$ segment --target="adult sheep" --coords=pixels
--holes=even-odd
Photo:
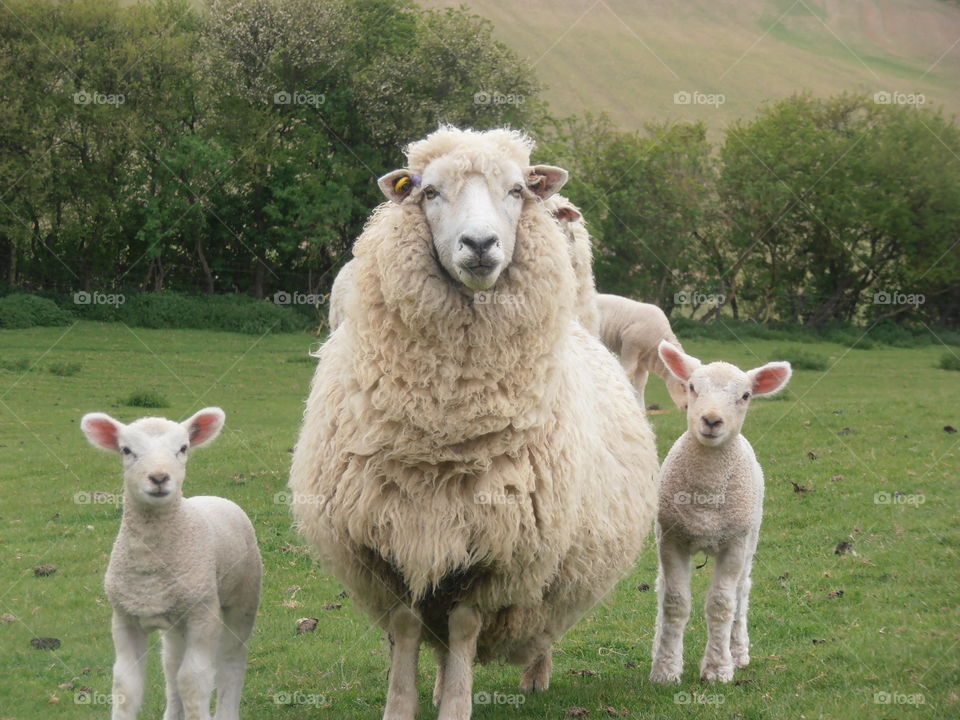
[[[600,318],[596,300],[597,296],[593,267],[592,241],[580,211],[570,200],[559,194],[555,194],[543,202],[546,208],[555,218],[566,235],[577,288],[576,314],[581,323],[593,336],[600,336]]]
[[[444,127],[407,148],[408,168],[386,174],[378,183],[390,201],[378,207],[354,246],[353,291],[346,306],[347,319],[322,347],[291,469],[294,517],[311,545],[391,639],[391,663],[384,719],[411,720],[417,712],[416,667],[421,640],[436,648],[439,664],[435,694],[440,720],[468,720],[472,707],[472,662],[499,659],[524,666],[522,689],[546,689],[550,680],[552,643],[629,570],[651,525],[656,503],[657,460],[652,432],[617,361],[574,320],[575,282],[564,235],[542,204],[567,178],[560,168],[528,165],[533,143],[522,133],[503,129],[481,132]]]

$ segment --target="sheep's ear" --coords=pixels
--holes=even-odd
[[[701,366],[701,362],[698,359],[686,354],[667,340],[662,340],[658,347],[658,353],[661,359],[673,375],[686,384],[695,370]]]
[[[91,444],[106,450],[119,451],[118,433],[125,426],[105,413],[88,413],[82,418],[80,427]]]
[[[418,179],[407,170],[400,169],[391,172],[379,178],[378,185],[387,199],[399,204],[408,197],[418,184]]]
[[[553,213],[554,217],[559,220],[570,222],[578,221],[582,217],[579,211],[571,205],[565,204],[557,208]]]
[[[223,410],[217,407],[208,407],[199,411],[181,424],[188,433],[191,448],[199,447],[210,442],[217,437],[225,421],[225,414]]]
[[[768,396],[778,392],[785,387],[792,374],[792,368],[789,362],[772,362],[752,370],[747,373],[752,385],[752,395],[757,396]]]
[[[544,200],[552,196],[564,186],[569,176],[567,171],[558,167],[546,165],[537,165],[528,168],[526,178],[526,186],[530,192]]]

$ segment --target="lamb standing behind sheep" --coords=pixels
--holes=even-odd
[[[709,639],[700,669],[702,680],[730,682],[735,668],[749,664],[747,617],[751,570],[761,525],[764,482],[762,471],[751,445],[740,432],[751,398],[771,395],[784,387],[792,374],[789,362],[773,362],[745,373],[729,363],[717,362],[706,365],[663,340],[658,352],[669,369],[688,389],[688,429],[674,444],[662,466],[657,531],[659,566],[657,585],[659,603],[650,680],[661,684],[681,681],[683,633],[690,611],[691,556],[700,550],[717,558],[705,607]]]
[[[181,497],[188,451],[206,445],[218,435],[225,418],[220,408],[204,408],[182,424],[151,416],[126,425],[101,412],[84,415],[80,427],[93,445],[121,454],[124,470],[124,500],[121,527],[113,547],[105,579],[105,589],[113,610],[112,628],[116,657],[113,672],[112,720],[134,720],[143,701],[148,632],[162,630],[166,701],[164,720],[208,720],[212,687],[217,686],[216,720],[237,720],[247,658],[247,644],[259,604],[262,564],[253,527],[243,510],[231,501],[217,497]]]
[[[378,207],[354,247],[353,291],[347,319],[322,347],[290,473],[294,518],[312,546],[370,616],[391,634],[391,666],[384,719],[411,720],[417,712],[417,656],[422,640],[434,646],[439,664],[435,694],[440,720],[468,720],[472,705],[472,662],[500,659],[526,666],[520,686],[526,690],[546,690],[551,675],[551,644],[628,572],[650,526],[655,503],[657,460],[652,431],[615,359],[573,319],[577,291],[564,236],[541,203],[565,181],[565,170],[528,164],[533,142],[515,131],[474,132],[445,127],[407,148],[409,168],[384,175],[379,184],[391,202]]]
[[[641,407],[645,407],[644,391],[651,370],[664,379],[668,392],[676,405],[681,409],[685,408],[685,386],[670,373],[657,353],[658,345],[663,339],[681,347],[672,330],[668,318],[657,306],[610,294],[596,294],[596,306],[599,312],[599,337],[609,350],[619,356],[624,370],[636,389]]]
[[[354,260],[352,259],[344,264],[336,276],[332,285],[330,294],[328,320],[331,332],[335,331],[346,316],[346,305],[349,300],[349,294],[354,286],[352,278],[354,267]]]
[[[600,320],[596,300],[597,296],[593,271],[593,259],[591,239],[579,209],[565,197],[558,193],[544,201],[545,207],[558,222],[567,238],[569,251],[577,286],[576,314],[582,325],[594,336],[599,336]]]

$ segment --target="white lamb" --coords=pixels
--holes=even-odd
[[[584,220],[580,211],[571,201],[562,195],[556,194],[544,201],[545,207],[560,225],[568,241],[568,248],[577,286],[576,314],[582,325],[594,336],[599,336],[600,320],[596,300],[597,296],[593,268],[592,242]]]
[[[237,720],[247,659],[247,644],[259,604],[262,564],[253,527],[245,513],[234,502],[218,497],[181,497],[188,452],[214,440],[226,419],[220,408],[204,408],[182,423],[150,416],[126,425],[101,412],[84,415],[80,427],[93,445],[121,454],[124,478],[123,516],[105,577],[105,589],[113,610],[112,628],[116,657],[113,672],[112,720],[134,720],[143,701],[148,632],[162,630],[166,701],[164,720],[208,720],[212,689],[217,686],[216,720]]]
[[[700,550],[717,558],[705,608],[709,639],[700,668],[701,680],[730,682],[735,668],[749,664],[747,616],[751,569],[761,524],[764,487],[763,473],[750,444],[740,432],[751,398],[775,394],[787,384],[792,372],[788,362],[773,362],[746,372],[724,361],[704,365],[664,340],[659,346],[660,356],[673,375],[686,386],[688,429],[674,444],[662,466],[656,535],[659,549],[658,610],[650,680],[661,684],[681,681],[683,633],[691,608],[690,577],[691,556]]]
[[[523,665],[522,689],[543,691],[550,682],[552,644],[629,571],[651,524],[656,500],[657,457],[649,424],[615,358],[575,320],[576,284],[564,235],[541,203],[565,182],[565,170],[528,164],[533,142],[515,130],[477,132],[445,127],[407,148],[408,167],[381,177],[380,186],[390,200],[375,211],[354,247],[353,278],[346,320],[322,347],[291,469],[294,516],[311,545],[392,641],[385,720],[412,720],[417,712],[417,657],[422,641],[433,646],[440,662],[434,696],[441,720],[468,720],[472,712],[472,663],[501,660]]]
[[[686,401],[685,386],[670,373],[658,354],[659,343],[665,339],[680,348],[680,344],[673,333],[668,318],[659,307],[611,294],[597,294],[595,303],[599,313],[599,337],[609,350],[619,356],[624,370],[634,386],[641,406],[645,408],[644,391],[651,371],[663,378],[671,398],[681,410],[685,408]]]

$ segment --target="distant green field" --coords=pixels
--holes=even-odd
[[[555,113],[562,115],[606,111],[621,128],[639,128],[651,120],[702,120],[715,137],[733,120],[752,117],[760,104],[806,90],[823,97],[847,91],[922,94],[926,107],[941,107],[949,114],[960,113],[960,55],[955,44],[960,32],[960,4],[938,0],[886,0],[831,3],[816,0],[692,0],[686,2],[615,0],[529,0],[520,3],[497,0],[467,0],[466,4],[474,13],[493,21],[496,37],[535,64],[535,73],[550,87],[545,95]],[[698,102],[675,104],[675,93],[724,95],[722,103]],[[459,6],[462,0],[422,0],[426,6]],[[509,96],[510,88],[485,88]]]
[[[590,718],[856,719],[960,718],[960,630],[957,505],[960,500],[960,434],[946,433],[943,426],[960,427],[960,384],[955,373],[937,367],[944,348],[858,350],[816,342],[802,349],[826,360],[826,370],[797,370],[785,399],[755,403],[745,427],[767,472],[767,501],[751,601],[752,664],[729,686],[701,686],[696,671],[706,638],[701,607],[713,562],[694,574],[695,611],[687,633],[687,667],[681,687],[655,687],[646,680],[655,613],[655,552],[650,544],[610,598],[566,635],[557,648],[552,688],[545,694],[517,696],[518,668],[493,666],[477,668],[474,691],[504,704],[476,705],[475,718],[561,718],[574,706],[588,709]],[[388,662],[384,639],[329,576],[314,563],[291,526],[287,506],[274,500],[283,487],[313,364],[305,355],[316,339],[306,334],[255,336],[190,330],[163,331],[84,322],[71,327],[0,332],[0,614],[11,614],[0,623],[0,720],[38,720],[107,717],[113,655],[102,577],[120,516],[116,504],[90,501],[90,491],[120,492],[118,459],[89,447],[77,427],[82,413],[100,409],[127,421],[152,412],[180,419],[203,405],[221,405],[227,412],[226,431],[190,461],[186,494],[218,494],[239,502],[254,520],[266,566],[263,601],[252,645],[242,711],[248,720],[325,718],[371,720],[382,716]],[[783,341],[689,340],[684,345],[695,355],[753,366],[785,348]],[[653,416],[661,457],[685,425],[681,413],[673,409]],[[144,718],[160,718],[164,698],[157,652],[151,658]],[[119,399],[146,392],[162,395],[170,405],[158,411],[117,405]],[[428,702],[435,662],[427,656],[421,661],[421,718],[437,717]],[[663,384],[654,379],[646,398],[669,408]],[[59,650],[35,650],[29,641],[44,636],[60,639]],[[315,633],[295,634],[297,618],[319,617]],[[55,574],[37,578],[34,567],[55,564]],[[844,540],[853,552],[834,554]]]

